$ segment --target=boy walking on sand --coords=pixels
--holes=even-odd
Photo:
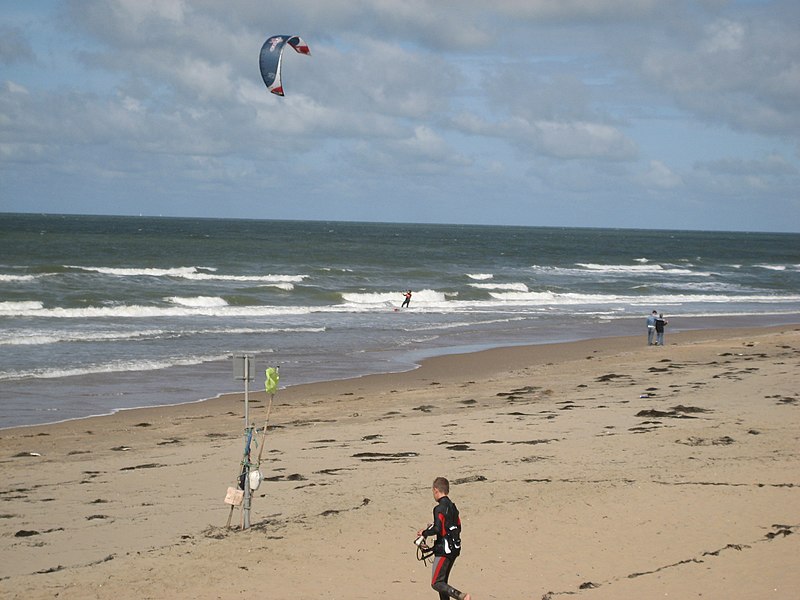
[[[440,600],[451,598],[458,600],[471,600],[470,594],[463,593],[449,585],[448,579],[456,558],[460,555],[461,543],[460,537],[461,523],[458,508],[449,498],[449,481],[443,477],[437,477],[432,484],[433,496],[437,503],[433,510],[433,523],[427,528],[418,531],[417,537],[437,536],[433,547],[434,557],[432,567],[432,578],[431,587],[439,593]]]

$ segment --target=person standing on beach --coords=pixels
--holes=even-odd
[[[664,346],[664,339],[665,327],[668,322],[663,318],[663,314],[659,314],[655,322],[656,340],[656,345]]]
[[[654,341],[656,325],[657,318],[658,314],[656,310],[653,310],[651,314],[647,318],[647,332],[648,346],[653,345]]]
[[[407,290],[404,294],[405,299],[404,300],[400,308],[404,308],[409,306],[412,295],[412,290]]]
[[[470,594],[461,592],[449,585],[448,581],[450,572],[461,549],[461,542],[460,538],[461,524],[458,508],[449,498],[449,481],[443,477],[437,477],[434,481],[432,486],[433,496],[437,503],[433,510],[433,522],[428,528],[417,531],[417,537],[427,537],[435,535],[436,539],[433,548],[434,557],[432,565],[432,576],[431,587],[439,593],[440,600],[446,600],[452,598],[459,600],[471,600]]]

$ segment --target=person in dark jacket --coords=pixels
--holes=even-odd
[[[669,322],[663,318],[663,314],[659,314],[659,315],[655,322],[656,340],[656,345],[664,346],[664,341],[665,327]]]
[[[417,532],[417,537],[437,536],[433,548],[434,557],[432,565],[432,576],[431,587],[439,593],[440,600],[446,600],[451,597],[460,600],[471,600],[470,594],[464,593],[449,585],[448,581],[453,565],[461,550],[461,522],[458,509],[448,496],[449,492],[449,481],[443,477],[437,477],[432,484],[433,496],[437,503],[433,510],[433,523],[428,527]]]

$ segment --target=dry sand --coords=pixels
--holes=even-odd
[[[183,406],[136,410],[53,425],[0,431],[0,595],[4,598],[102,598],[125,599],[266,597],[272,599],[437,598],[429,586],[429,568],[416,561],[412,542],[416,530],[430,522],[433,503],[429,484],[439,474],[452,480],[451,496],[462,512],[464,550],[451,575],[451,583],[476,599],[573,597],[589,599],[701,598],[796,599],[800,589],[800,326],[768,329],[689,332],[670,336],[666,347],[646,347],[641,339],[623,338],[505,349],[431,359],[413,372],[286,388],[275,396],[261,469],[266,479],[254,494],[249,531],[224,527],[230,510],[222,498],[236,479],[244,443],[241,394]],[[266,395],[251,393],[251,414],[259,427],[266,417]],[[282,384],[291,383],[291,373],[284,370]]]

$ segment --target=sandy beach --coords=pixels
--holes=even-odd
[[[565,596],[590,599],[701,598],[795,599],[800,583],[800,327],[698,331],[669,335],[665,347],[647,347],[642,336],[501,349],[428,359],[416,371],[294,387],[285,369],[271,412],[260,469],[265,479],[252,498],[251,528],[242,532],[238,508],[229,529],[225,490],[236,482],[244,442],[243,399],[241,393],[187,405],[125,411],[109,416],[0,431],[0,596],[7,598],[112,599],[265,597],[272,599],[437,598],[429,586],[430,567],[416,560],[412,540],[432,516],[431,480],[440,474],[451,479],[451,496],[462,513],[464,550],[451,575],[451,584],[478,599],[498,598],[553,599]],[[264,426],[268,398],[263,391],[250,394],[250,414],[258,427]]]

